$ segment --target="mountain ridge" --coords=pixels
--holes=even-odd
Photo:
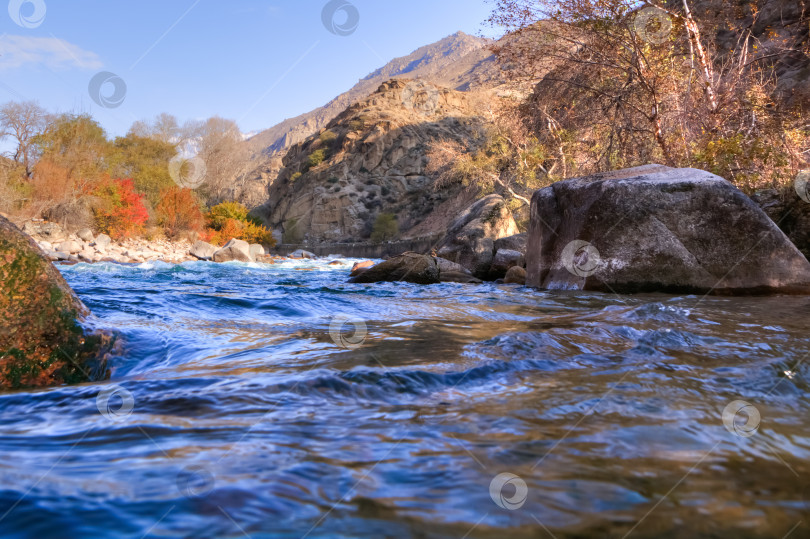
[[[469,91],[479,88],[496,86],[502,82],[494,54],[489,50],[492,40],[457,32],[434,43],[420,47],[408,55],[396,58],[359,80],[357,84],[319,108],[283,121],[249,138],[245,143],[249,148],[252,164],[238,182],[242,184],[242,199],[250,206],[258,206],[266,200],[267,186],[272,183],[283,167],[281,160],[288,150],[316,133],[350,106],[370,96],[385,82],[400,77],[425,80],[433,84],[460,91]]]

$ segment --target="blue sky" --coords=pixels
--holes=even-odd
[[[0,6],[9,1],[9,9],[0,11],[0,103],[12,100],[34,100],[54,112],[83,112],[92,114],[112,136],[124,135],[132,123],[167,111],[182,120],[206,118],[215,115],[237,120],[243,132],[257,131],[319,106],[354,85],[361,78],[394,58],[460,30],[472,34],[493,33],[484,23],[491,6],[484,0],[332,0],[332,32],[323,24],[323,13],[328,0],[143,0],[133,1],[83,0],[0,0]],[[90,96],[89,83],[101,71],[118,76],[101,87],[103,95],[110,96],[122,81],[127,86],[123,101],[116,109],[98,105]],[[360,21],[350,34],[356,13]]]

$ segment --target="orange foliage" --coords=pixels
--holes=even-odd
[[[33,196],[35,203],[42,205],[44,209],[68,200],[73,196],[74,184],[67,170],[48,158],[44,158],[37,163],[32,178]]]
[[[242,222],[228,217],[224,222],[219,230],[210,229],[210,242],[214,245],[222,246],[231,239],[241,239],[243,228]]]
[[[198,202],[192,190],[173,186],[160,193],[160,202],[155,210],[160,223],[164,228],[167,236],[174,237],[183,232],[191,232],[202,233],[205,223],[205,219]]]

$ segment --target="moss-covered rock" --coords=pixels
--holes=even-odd
[[[81,324],[90,313],[71,289],[62,276],[33,241],[5,218],[0,217],[0,321],[0,389],[12,389],[28,387],[42,387],[100,379],[106,376],[106,352],[111,344],[112,337],[99,333],[90,334]]]

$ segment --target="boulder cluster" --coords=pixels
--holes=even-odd
[[[431,254],[405,253],[374,266],[369,262],[356,266],[351,277],[351,282],[362,283],[403,281],[420,284],[433,284],[442,282],[477,283],[492,281],[514,284],[524,284],[527,240],[526,235],[518,233],[518,228],[503,198],[498,195],[491,195],[477,201],[459,215],[450,227],[446,236]]]

